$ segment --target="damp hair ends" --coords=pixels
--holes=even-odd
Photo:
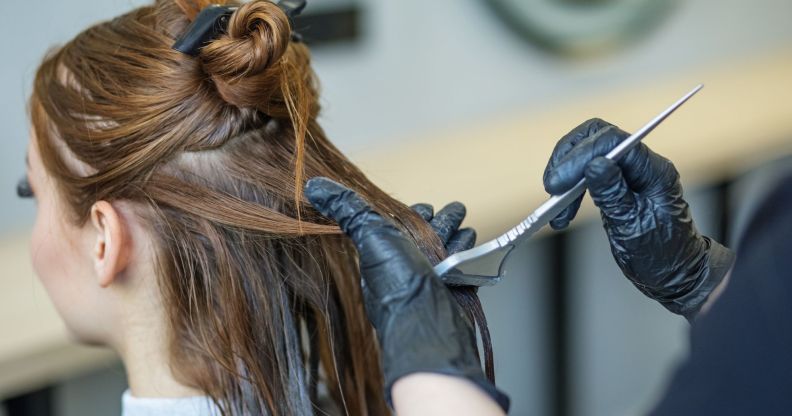
[[[165,302],[172,369],[181,382],[209,394],[225,415],[260,414],[285,415],[314,413],[318,383],[323,383],[336,407],[352,415],[380,415],[390,413],[384,399],[377,341],[363,309],[356,252],[337,227],[319,215],[301,195],[305,178],[325,175],[355,190],[411,237],[434,264],[446,255],[440,241],[421,217],[377,187],[329,141],[318,123],[318,87],[306,45],[290,41],[290,22],[281,9],[267,0],[237,4],[227,32],[203,48],[196,58],[170,48],[208,0],[160,0],[84,30],[70,41],[48,53],[37,70],[28,108],[42,160],[68,207],[69,221],[83,225],[95,200],[127,200],[143,220],[155,248],[160,291]],[[452,290],[483,335],[488,375],[492,375],[492,356],[481,306],[472,287]]]

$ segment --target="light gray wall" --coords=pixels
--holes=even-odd
[[[496,380],[498,387],[509,394],[512,401],[511,415],[545,415],[550,411],[550,389],[546,376],[551,367],[547,336],[549,330],[546,312],[549,306],[547,296],[550,269],[548,262],[549,246],[537,239],[515,249],[506,266],[505,277],[496,287],[479,289],[479,295],[485,310],[494,349]]]

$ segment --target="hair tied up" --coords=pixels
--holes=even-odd
[[[284,55],[289,43],[291,29],[289,19],[280,7],[269,1],[254,1],[245,4],[238,8],[230,17],[226,34],[211,42],[202,49],[200,55],[204,64],[204,68],[209,74],[226,79],[250,76],[262,73],[273,66]]]
[[[284,74],[283,61],[288,51],[291,37],[291,26],[289,18],[279,6],[269,1],[256,0],[240,6],[229,18],[227,31],[201,49],[199,56],[203,71],[212,79],[221,98],[228,103],[240,108],[252,107],[271,116],[278,117],[285,115],[282,106],[283,98],[281,89],[285,75],[294,76],[311,69],[306,65],[301,65],[296,74]],[[293,52],[288,60],[295,60]]]

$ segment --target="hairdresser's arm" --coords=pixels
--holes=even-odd
[[[684,198],[678,172],[671,162],[639,143],[616,162],[602,157],[630,135],[617,127],[599,119],[592,119],[578,126],[558,142],[547,165],[544,177],[544,188],[551,194],[562,194],[585,176],[592,199],[600,210],[603,225],[609,240],[613,256],[626,277],[644,294],[660,303],[670,311],[685,316],[689,321],[696,315],[723,281],[733,264],[735,256],[733,252],[713,239],[699,233],[695,226],[687,203]],[[582,196],[550,223],[555,230],[565,228],[576,214],[581,202]]]
[[[305,195],[318,211],[337,222],[341,228],[353,241],[359,254],[361,282],[367,314],[376,330],[380,345],[386,395],[392,402],[400,416],[418,416],[443,414],[466,415],[502,415],[508,408],[508,398],[485,378],[475,350],[475,335],[473,327],[449,291],[435,274],[429,262],[413,242],[405,237],[394,225],[372,210],[366,201],[352,191],[326,178],[313,178],[306,184]],[[436,393],[428,396],[429,384]]]
[[[462,378],[433,373],[414,373],[401,378],[394,383],[392,397],[396,412],[399,416],[426,415],[446,415],[450,416],[465,415],[504,415],[503,411],[494,400],[473,383]]]

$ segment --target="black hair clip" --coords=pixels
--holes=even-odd
[[[189,26],[184,34],[177,39],[172,48],[183,53],[193,56],[197,56],[201,48],[227,31],[230,16],[237,10],[238,6],[226,6],[214,4],[206,7],[200,12]],[[284,12],[290,20],[301,13],[307,4],[306,0],[282,0],[277,4]],[[302,37],[297,33],[292,30],[291,40],[297,42],[302,41]]]
[[[297,16],[303,11],[307,4],[307,0],[282,0],[277,4],[284,12],[292,23],[293,28],[293,19]],[[291,40],[294,42],[302,42],[303,40],[302,35],[292,29],[291,36]]]

